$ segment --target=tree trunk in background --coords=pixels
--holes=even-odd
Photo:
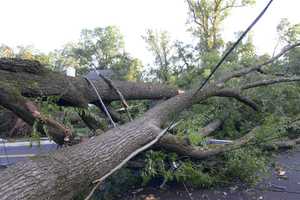
[[[0,87],[4,87],[6,89],[20,93],[25,97],[37,97],[58,96],[60,104],[81,107],[85,107],[89,103],[94,103],[98,101],[98,99],[95,92],[85,79],[81,77],[68,77],[60,73],[49,70],[37,62],[22,60],[0,59]],[[177,89],[159,84],[143,83],[142,82],[138,83],[125,81],[114,81],[115,86],[120,90],[126,100],[155,99],[169,98],[176,95],[178,91]],[[113,91],[105,81],[101,80],[96,80],[94,83],[104,101],[109,102],[116,100],[119,100],[119,96]]]

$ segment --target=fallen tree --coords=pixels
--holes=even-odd
[[[227,82],[234,78],[241,78],[251,73],[255,73],[271,62],[267,62],[260,65],[232,72],[209,84],[198,93],[198,88],[189,90],[182,94],[176,95],[178,90],[167,87],[149,84],[121,82],[115,82],[116,87],[120,90],[126,99],[158,99],[164,97],[172,97],[149,110],[142,116],[128,123],[109,130],[98,136],[94,137],[83,143],[61,149],[48,155],[37,156],[28,161],[19,163],[10,167],[1,173],[0,186],[0,199],[70,199],[89,186],[93,186],[93,181],[104,177],[115,169],[135,151],[152,141],[164,130],[160,129],[167,124],[173,117],[194,104],[199,103],[212,97],[227,97],[234,98],[255,110],[259,110],[259,106],[250,98],[244,95],[243,91],[276,83],[300,81],[300,77],[296,76],[286,77],[275,77],[271,76],[259,81],[248,82],[235,88],[228,87]],[[27,97],[54,96],[60,96],[58,104],[83,107],[90,103],[97,103],[97,99],[84,79],[66,77],[55,72],[51,72],[36,62],[15,60],[2,60],[0,64],[0,105],[12,111],[31,125],[37,119],[49,129],[53,128],[52,135],[58,134],[63,138],[62,141],[71,134],[68,128],[51,119],[45,117]],[[184,143],[174,135],[167,135],[160,140],[159,146],[176,153],[200,159],[219,154],[242,145],[251,139],[257,129],[253,129],[249,134],[231,144],[207,151]],[[98,81],[96,86],[106,101],[118,100],[118,95],[103,81]],[[285,48],[285,52],[292,48]]]

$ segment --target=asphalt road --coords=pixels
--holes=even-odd
[[[254,187],[250,188],[237,184],[227,188],[216,188],[208,190],[194,189],[186,185],[186,187],[181,184],[166,188],[164,191],[156,188],[145,188],[138,192],[134,191],[122,199],[131,200],[300,200],[300,150],[295,149],[291,152],[283,152],[276,156],[275,166],[270,169],[270,175],[262,180],[259,184]],[[283,175],[278,175],[280,170]]]
[[[30,143],[29,141],[15,142],[9,142],[1,140],[0,141],[0,166],[7,166],[15,163],[19,161],[25,160],[32,156],[40,154],[49,152],[57,149],[57,145],[55,143],[48,140],[41,140],[39,144],[35,142],[36,143]]]

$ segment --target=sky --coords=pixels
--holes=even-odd
[[[119,27],[124,37],[127,51],[131,53],[132,56],[140,58],[146,64],[151,63],[152,57],[150,53],[146,50],[146,45],[141,36],[144,35],[147,29],[164,30],[168,31],[173,40],[190,41],[190,34],[186,31],[187,11],[187,6],[184,0],[25,0],[2,0],[0,3],[1,10],[0,15],[1,22],[0,43],[13,47],[20,45],[32,45],[37,49],[46,53],[60,48],[68,42],[79,40],[80,32],[83,28],[90,28],[101,27],[112,25]],[[253,29],[254,42],[257,48],[259,53],[271,52],[276,44],[276,27],[281,18],[287,18],[293,23],[300,23],[300,0],[274,0],[273,4],[264,16]],[[250,8],[236,9],[223,25],[223,34],[226,40],[230,40],[234,38],[234,33],[245,29],[264,7],[269,0],[257,0],[256,5]]]

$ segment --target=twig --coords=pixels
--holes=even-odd
[[[118,165],[102,177],[98,179],[93,181],[93,183],[97,183],[93,188],[89,194],[85,199],[85,200],[89,200],[92,196],[95,191],[105,179],[124,166],[127,162],[138,154],[147,149],[153,145],[166,133],[171,129],[175,127],[178,123],[179,122],[174,123],[172,122],[168,127],[163,130],[157,135],[155,139],[143,146],[139,148],[133,152]]]
[[[193,199],[190,192],[189,191],[184,182],[182,182],[187,193],[190,200],[194,200]]]
[[[193,19],[195,23],[201,27],[203,27],[203,26],[198,20],[197,22],[197,17],[195,9],[194,9],[191,1],[189,0],[187,0],[187,1],[189,8],[193,15]]]
[[[218,81],[220,82],[218,83],[223,83],[233,78],[237,78],[243,76],[252,72],[257,71],[260,73],[264,74],[268,74],[261,69],[263,66],[271,64],[278,59],[284,55],[289,51],[292,50],[297,47],[300,46],[300,42],[299,42],[289,46],[287,46],[282,49],[281,52],[274,56],[270,59],[267,61],[252,67],[244,68],[228,75],[226,75]],[[278,76],[278,75],[279,74],[270,74],[273,75]],[[280,76],[282,76],[283,75],[279,75]]]

